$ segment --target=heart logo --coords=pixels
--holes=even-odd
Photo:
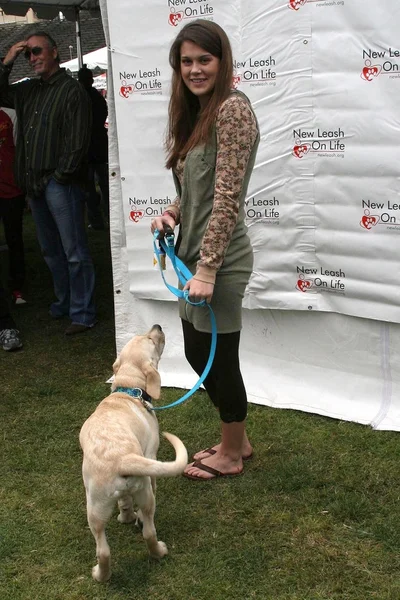
[[[176,13],[171,13],[168,20],[169,24],[176,27],[178,24],[183,18],[183,14],[182,12],[178,12]]]
[[[302,6],[308,1],[306,0],[289,0],[289,4],[288,7],[292,9],[297,11]]]
[[[143,211],[139,210],[131,210],[129,215],[129,219],[132,221],[136,223],[142,218],[144,214]]]
[[[236,89],[240,83],[241,79],[241,76],[239,75],[235,75],[237,76],[233,76],[232,81],[232,85],[234,89]]]
[[[119,95],[122,97],[127,98],[128,98],[131,93],[133,93],[134,89],[133,86],[130,86],[122,85],[120,89]]]
[[[305,292],[312,287],[313,283],[312,280],[300,279],[297,281],[296,288],[297,289],[302,292]]]
[[[369,230],[376,225],[379,221],[379,216],[375,215],[371,215],[367,214],[369,215],[363,215],[362,219],[361,217],[360,225],[364,228],[368,230]]]
[[[381,66],[379,65],[366,65],[362,70],[361,74],[361,78],[367,81],[371,81],[379,75],[381,71]]]
[[[303,144],[299,145],[295,145],[293,148],[293,154],[295,157],[300,159],[306,154],[310,151],[311,146],[308,144]]]

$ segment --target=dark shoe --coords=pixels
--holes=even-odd
[[[18,349],[22,347],[22,343],[19,337],[19,331],[15,329],[4,329],[0,331],[0,343],[4,351],[13,351]]]
[[[65,335],[73,335],[84,332],[91,329],[95,326],[97,322],[92,323],[94,324],[88,326],[86,325],[75,323],[71,323],[71,324],[65,331]]]

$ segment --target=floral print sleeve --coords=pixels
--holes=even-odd
[[[257,122],[247,100],[237,95],[231,95],[222,105],[217,116],[216,124],[217,144],[217,150],[213,209],[203,237],[197,271],[211,278],[221,266],[234,229],[236,225],[239,211],[239,200],[248,161],[258,134]]]

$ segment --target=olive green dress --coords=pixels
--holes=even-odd
[[[206,145],[198,146],[188,153],[184,160],[179,161],[174,173],[174,179],[178,197],[168,210],[175,213],[180,229],[177,245],[177,254],[194,275],[199,268],[216,274],[214,291],[211,304],[216,317],[218,333],[232,333],[242,328],[242,299],[252,271],[253,254],[245,223],[245,200],[259,142],[259,131],[256,118],[247,97],[239,91],[234,91],[220,107],[210,141]],[[209,311],[207,307],[192,306],[184,300],[179,300],[179,317],[192,323],[197,331],[211,332]]]

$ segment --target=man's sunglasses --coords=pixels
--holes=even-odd
[[[24,53],[25,58],[28,60],[30,59],[32,53],[33,56],[39,56],[42,52],[43,48],[37,46],[30,49],[27,49]]]

